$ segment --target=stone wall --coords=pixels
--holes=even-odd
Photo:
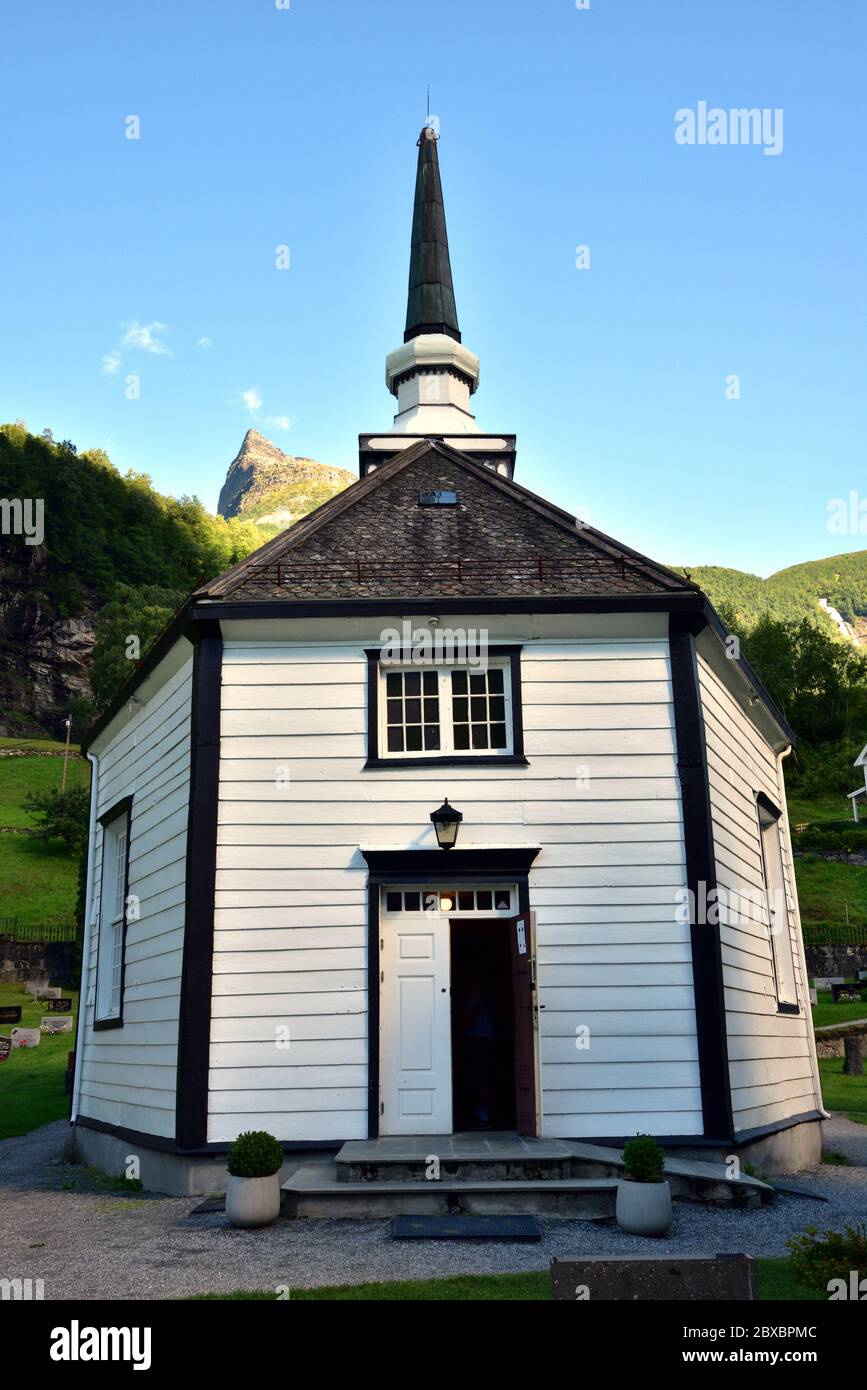
[[[75,942],[22,942],[6,936],[0,936],[0,982],[7,984],[41,981],[66,988],[75,988],[78,983],[75,961]]]
[[[846,945],[837,944],[817,945],[806,945],[805,950],[808,973],[811,979],[818,976],[824,978],[839,976],[850,978],[857,975],[858,969],[867,969],[867,943]]]

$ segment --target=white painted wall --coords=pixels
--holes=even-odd
[[[531,878],[531,902],[537,913],[544,1134],[589,1137],[627,1132],[701,1133],[701,1113],[688,926],[675,920],[676,893],[685,883],[680,792],[676,771],[666,620],[663,616],[464,617],[465,626],[486,627],[492,642],[522,641],[526,767],[387,769],[365,771],[366,669],[363,650],[399,619],[226,627],[223,668],[222,741],[208,1140],[228,1140],[245,1128],[266,1128],[283,1140],[365,1137],[367,1122],[366,870],[359,843],[411,848],[435,846],[429,815],[445,794],[464,814],[460,844],[543,844]],[[590,1027],[590,1049],[576,1048],[576,1027]],[[276,1047],[277,1029],[289,1025],[291,1048]]]
[[[744,920],[741,912],[736,923],[724,906],[720,914],[730,1072],[736,1131],[762,1126],[817,1108],[820,1102],[814,1077],[814,1057],[807,982],[804,973],[793,864],[781,763],[724,682],[723,660],[708,635],[699,640],[699,674],[706,733],[717,881],[728,893],[760,893],[762,889],[761,848],[755,805],[756,792],[764,792],[784,813],[780,826],[789,923],[801,1011],[800,1016],[778,1014],[766,912],[757,912],[754,920]]]
[[[166,662],[161,683],[159,667],[147,686],[141,707],[114,724],[94,746],[99,756],[97,817],[128,795],[133,796],[130,836],[129,892],[140,899],[140,918],[127,926],[123,1027],[93,1032],[98,926],[92,932],[84,1023],[80,1115],[165,1137],[174,1136],[179,1004],[185,898],[185,861],[189,791],[192,658],[185,638]],[[102,859],[102,828],[97,826],[93,872],[94,911],[98,922]]]

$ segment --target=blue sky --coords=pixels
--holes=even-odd
[[[109,452],[118,467],[147,472],[162,492],[197,494],[213,509],[226,468],[251,424],[289,451],[355,469],[358,433],[388,428],[395,407],[383,384],[384,355],[402,340],[416,147],[428,84],[441,127],[440,156],[463,341],[482,357],[476,416],[484,429],[518,433],[518,481],[658,559],[733,565],[763,574],[806,559],[867,547],[865,536],[828,533],[828,502],[864,485],[865,390],[864,61],[867,7],[848,0],[728,0],[724,3],[575,0],[437,0],[290,0],[150,0],[144,5],[48,2],[5,8],[0,66],[0,122],[5,212],[0,222],[3,328],[0,356],[0,415]],[[675,142],[675,111],[708,106],[783,108],[783,150]],[[291,270],[275,269],[275,246],[290,246]],[[141,399],[126,399],[127,374],[140,376]],[[590,246],[590,270],[575,268],[577,245]],[[140,140],[125,138],[127,116],[140,117]],[[740,400],[726,399],[726,377],[740,377]]]

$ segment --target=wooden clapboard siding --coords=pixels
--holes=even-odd
[[[223,652],[221,756],[208,1140],[223,1141],[255,1123],[286,1141],[365,1137],[368,1101],[358,1076],[377,1040],[367,1036],[366,869],[357,847],[365,842],[402,849],[434,844],[428,815],[446,792],[464,813],[460,845],[542,844],[529,886],[538,927],[543,1133],[591,1137],[636,1132],[699,1134],[702,1129],[689,928],[677,919],[677,893],[685,887],[682,817],[676,760],[668,643],[658,636],[527,641],[522,652],[523,724],[528,767],[387,767],[366,772],[366,647],[377,643],[373,631],[364,639],[320,644],[226,639]],[[590,1029],[590,1048],[577,1047],[577,1030]],[[278,1045],[287,1028],[290,1049]]]
[[[807,981],[803,979],[793,870],[786,815],[780,822],[789,920],[801,1012],[798,1016],[778,1013],[765,902],[760,837],[756,809],[756,793],[763,792],[776,806],[785,807],[781,768],[776,756],[708,661],[701,653],[698,660],[707,749],[710,798],[717,876],[720,891],[741,895],[741,911],[733,913],[725,901],[719,913],[733,1110],[736,1131],[760,1126],[815,1109],[819,1102],[815,1086]]]
[[[127,923],[122,1028],[94,1031],[94,984],[98,946],[98,926],[92,933],[89,967],[90,988],[84,1006],[83,1059],[79,1110],[82,1116],[167,1138],[174,1137],[179,1004],[185,904],[185,860],[189,790],[192,656],[146,702],[126,727],[99,752],[98,817],[125,796],[133,796],[129,852],[129,893],[139,899],[139,918]],[[98,923],[102,860],[102,831],[98,827],[94,855],[94,906]]]

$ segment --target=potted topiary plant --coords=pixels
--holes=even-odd
[[[234,1226],[245,1228],[259,1227],[272,1223],[280,1213],[281,1200],[279,1172],[283,1162],[283,1151],[278,1141],[266,1131],[242,1132],[231,1145],[228,1156],[229,1175],[226,1197],[226,1213]]]
[[[672,1216],[671,1192],[668,1182],[662,1177],[665,1159],[664,1151],[654,1139],[645,1135],[639,1135],[625,1143],[623,1153],[624,1167],[623,1176],[618,1183],[616,1206],[616,1218],[620,1228],[631,1234],[647,1236],[663,1236],[671,1226]]]

